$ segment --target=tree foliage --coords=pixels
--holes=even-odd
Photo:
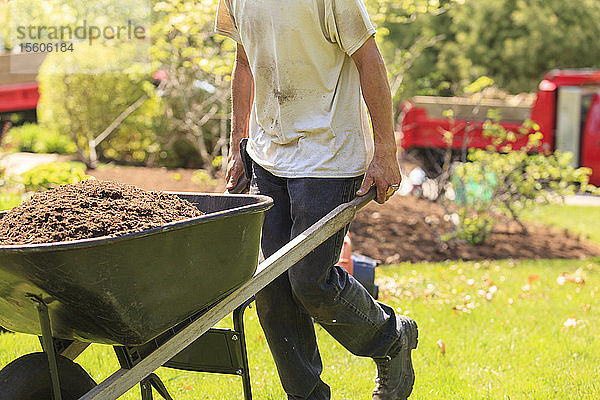
[[[596,0],[567,1],[561,0],[471,0],[461,7],[455,8],[449,12],[451,37],[455,40],[446,42],[441,50],[438,66],[451,80],[465,84],[483,75],[490,76],[504,88],[514,92],[535,90],[543,72],[555,68],[600,67],[600,25],[600,3]]]
[[[184,152],[188,148],[188,156],[196,159],[200,167],[210,170],[216,169],[214,161],[227,154],[230,108],[230,75],[233,65],[234,43],[213,33],[215,11],[218,4],[218,0],[200,0],[183,2],[176,0],[157,1],[155,8],[159,16],[153,30],[154,43],[152,47],[152,53],[158,67],[166,72],[166,82],[161,90],[169,128],[168,133],[160,138],[162,146],[176,152]]]
[[[132,52],[100,45],[89,46],[82,44],[70,55],[50,54],[44,61],[38,77],[40,88],[40,100],[38,106],[38,118],[41,126],[57,131],[75,141],[79,158],[92,168],[102,159],[113,159],[123,161],[147,162],[161,149],[156,144],[155,134],[160,128],[160,119],[161,109],[150,82],[150,75],[145,67],[129,62]],[[125,110],[142,97],[149,97],[134,114],[120,125],[103,141],[99,141],[98,136]],[[110,66],[114,63],[132,66],[121,72],[112,72]],[[93,74],[76,72],[89,70],[89,68],[108,71]]]
[[[554,68],[567,68],[600,67],[600,24],[600,3],[596,0],[569,1],[559,0],[464,0],[440,2],[438,9],[432,9],[397,23],[397,15],[406,15],[391,6],[386,10],[391,14],[384,18],[386,30],[385,42],[386,58],[392,71],[403,64],[390,58],[390,48],[395,48],[397,53],[412,57],[396,99],[406,99],[416,94],[435,95],[460,95],[465,87],[481,76],[488,76],[495,80],[501,88],[514,92],[534,91],[544,72]],[[423,47],[433,38],[439,38],[433,44]]]

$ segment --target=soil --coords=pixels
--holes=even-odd
[[[415,262],[430,261],[434,262],[452,259],[473,260],[496,259],[517,259],[564,258],[573,259],[600,256],[600,247],[583,239],[579,235],[563,229],[528,224],[528,233],[523,233],[520,227],[514,222],[499,223],[485,245],[473,246],[463,242],[444,242],[439,239],[439,233],[451,231],[451,222],[444,220],[444,210],[428,201],[410,196],[404,197],[395,195],[383,207],[372,202],[359,212],[351,226],[353,250],[379,260],[387,264],[408,261]]]
[[[115,236],[161,226],[171,222],[200,216],[204,214],[190,203],[174,195],[142,190],[133,186],[114,182],[89,180],[77,184],[61,186],[55,189],[35,194],[29,199],[7,213],[0,221],[0,245],[14,245],[59,242],[106,236]]]
[[[367,255],[386,263],[436,261],[451,259],[476,260],[488,259],[557,258],[581,258],[595,256],[600,256],[600,247],[581,238],[577,234],[561,229],[543,226],[527,225],[529,234],[522,234],[518,225],[511,223],[500,223],[488,242],[480,246],[472,246],[465,243],[455,243],[447,244],[439,240],[437,232],[450,231],[450,223],[443,219],[444,212],[438,207],[425,200],[396,195],[383,206],[372,203],[359,212],[351,227],[353,251]],[[169,170],[157,168],[125,167],[108,167],[102,170],[90,171],[86,172],[100,179],[108,179],[136,185],[147,189],[193,191],[224,192],[224,180],[218,180],[218,186],[199,186],[191,181],[192,170]],[[405,161],[403,166],[406,168],[409,163]]]

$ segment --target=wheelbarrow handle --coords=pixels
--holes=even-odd
[[[225,194],[240,194],[245,193],[249,186],[250,182],[250,180],[244,175],[242,175],[239,179],[235,187],[230,189],[225,190]]]
[[[362,208],[371,201],[376,199],[377,195],[377,187],[374,185],[372,185],[367,193],[361,196],[358,196],[353,200],[349,203],[354,203],[354,205],[360,209]]]

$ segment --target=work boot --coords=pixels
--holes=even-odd
[[[406,316],[396,316],[398,330],[400,335],[401,349],[394,357],[374,358],[377,368],[376,386],[373,391],[372,400],[406,400],[412,391],[415,378],[411,357],[411,351],[417,347],[418,337],[418,330],[416,322],[412,319]]]

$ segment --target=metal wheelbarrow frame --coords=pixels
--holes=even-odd
[[[363,207],[376,196],[376,191],[373,187],[366,195],[339,206],[258,265],[255,275],[233,291],[203,311],[197,313],[145,344],[130,346],[114,346],[121,368],[85,394],[78,400],[115,400],[140,382],[143,400],[152,399],[152,386],[166,399],[171,398],[154,371],[162,366],[197,371],[227,373],[239,375],[243,378],[244,388],[244,396],[247,400],[252,399],[243,325],[243,313],[255,294],[291,267],[303,257],[338,231],[350,223],[357,211]],[[42,299],[32,298],[38,305],[43,347],[48,358],[53,387],[54,399],[60,400],[61,396],[56,353],[61,354],[71,359],[75,358],[90,344],[73,340],[53,338],[47,307]],[[207,349],[211,352],[215,351],[215,342],[219,351],[226,351],[229,356],[229,363],[215,363],[211,365],[186,358],[185,353],[201,353]],[[234,329],[210,329],[233,311],[234,315]]]

